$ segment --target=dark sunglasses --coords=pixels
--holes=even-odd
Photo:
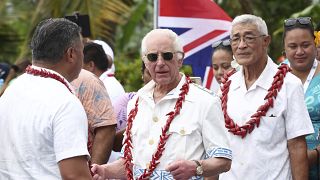
[[[215,48],[221,45],[227,47],[225,46],[230,46],[230,41],[228,38],[227,40],[221,41],[221,40],[216,42],[212,44],[212,47]]]
[[[296,25],[298,22],[301,25],[311,25],[312,27],[311,17],[299,17],[297,18],[290,18],[285,20],[284,22],[284,26],[286,27],[290,27]]]
[[[158,54],[161,54],[162,58],[166,61],[169,61],[173,59],[173,55],[176,53],[179,53],[177,52],[162,52],[158,53],[150,53],[146,54],[147,59],[152,62],[153,62],[157,61],[158,57]]]

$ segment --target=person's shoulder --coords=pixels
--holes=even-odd
[[[124,94],[120,96],[119,95],[119,99],[118,97],[114,104],[114,107],[127,105],[128,102],[135,96],[136,92],[128,92]]]
[[[94,74],[91,72],[84,69],[82,69],[79,74],[78,78],[73,81],[100,81],[98,77]]]
[[[290,72],[288,72],[285,77],[284,79],[284,83],[291,85],[299,86],[303,84],[302,83],[300,79],[296,76]]]
[[[214,96],[212,97],[218,96],[211,90],[207,89],[207,88],[195,83],[191,83],[191,89],[193,89],[195,94],[197,95],[208,96]]]
[[[111,76],[109,77],[107,77],[103,79],[103,83],[105,84],[106,88],[111,87],[117,89],[122,90],[124,89],[122,85],[116,78],[117,77]]]
[[[96,75],[89,71],[82,69],[77,79],[74,80],[70,83],[76,88],[78,88],[80,85],[83,86],[94,88],[104,88],[104,84],[103,83]]]
[[[220,99],[216,93],[200,85],[193,83],[192,83],[190,87],[189,95],[186,98],[186,100],[188,100],[197,104],[200,104],[209,107],[213,104],[220,104]]]

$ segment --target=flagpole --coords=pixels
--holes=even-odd
[[[155,29],[158,28],[158,20],[159,6],[158,0],[154,0],[154,24],[153,28]]]

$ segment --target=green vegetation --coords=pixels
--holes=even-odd
[[[153,28],[153,0],[22,0],[0,0],[0,62],[6,61],[13,63],[21,60],[24,58],[30,58],[30,50],[28,46],[31,36],[36,25],[43,19],[51,17],[62,17],[66,15],[70,15],[77,11],[81,14],[89,14],[91,23],[92,39],[100,39],[106,41],[115,51],[116,76],[124,86],[127,91],[134,91],[141,87],[142,83],[140,74],[141,60],[139,56],[140,42],[145,33]],[[239,14],[250,13],[260,16],[266,20],[272,39],[272,43],[270,47],[270,56],[275,60],[281,55],[282,47],[281,37],[283,20],[290,17],[305,16],[311,16],[315,22],[320,22],[320,5],[319,0],[288,0],[284,1],[272,0],[265,1],[259,0],[215,0],[232,18]],[[190,67],[184,67],[182,70],[188,74],[192,73]]]

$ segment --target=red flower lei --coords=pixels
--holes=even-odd
[[[230,132],[243,138],[249,133],[250,133],[254,130],[255,126],[258,128],[260,123],[260,120],[261,116],[265,116],[270,107],[274,107],[273,106],[274,99],[276,99],[277,95],[281,88],[283,84],[283,80],[287,73],[287,72],[292,71],[291,70],[288,65],[284,64],[283,64],[277,68],[279,69],[277,72],[274,77],[274,79],[271,86],[268,90],[268,92],[264,99],[265,100],[266,100],[265,104],[261,105],[258,109],[243,126],[240,126],[233,121],[229,116],[227,112],[227,104],[229,88],[232,81],[228,78],[237,71],[234,69],[227,73],[222,80],[222,85],[221,89],[222,95],[221,100],[223,113],[224,113],[225,122],[225,126],[228,130]]]
[[[35,75],[33,76],[38,76],[46,78],[51,78],[56,80],[60,82],[66,86],[71,93],[73,93],[67,82],[60,76],[56,74],[50,72],[46,70],[41,68],[40,70],[34,68],[30,66],[28,66],[25,71],[28,74]]]
[[[165,125],[162,129],[162,131],[156,152],[152,155],[152,159],[150,162],[150,166],[145,169],[144,172],[138,179],[148,179],[156,167],[160,162],[159,161],[165,148],[164,147],[167,141],[171,134],[167,134],[168,129],[169,130],[171,122],[172,122],[175,117],[175,116],[179,114],[182,107],[182,104],[185,99],[185,96],[188,94],[189,90],[189,85],[191,82],[190,78],[186,75],[186,81],[185,83],[180,90],[179,98],[178,98],[174,108],[174,111],[172,111],[167,114],[168,118]],[[132,172],[131,167],[132,156],[131,149],[133,149],[132,145],[131,130],[133,121],[138,111],[138,104],[139,98],[137,98],[135,105],[135,107],[131,110],[129,115],[128,118],[126,132],[126,138],[124,142],[125,146],[124,150],[125,166],[128,180],[133,180],[133,176]]]

